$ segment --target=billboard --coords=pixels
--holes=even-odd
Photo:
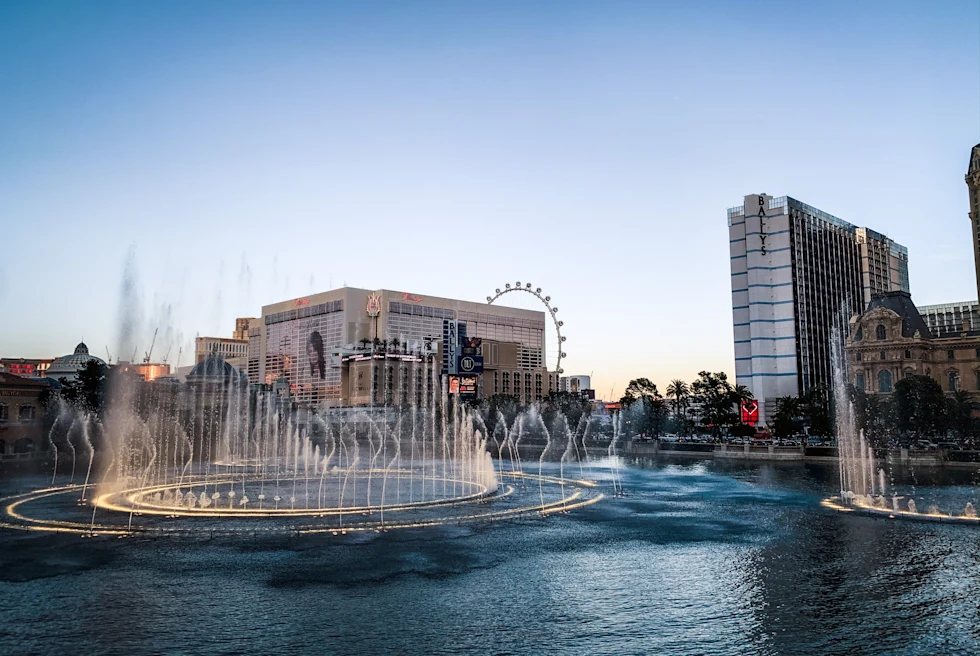
[[[24,376],[34,376],[36,372],[34,363],[12,363],[8,365],[8,372],[12,374]]]
[[[447,367],[448,373],[452,374],[456,374],[459,354],[459,343],[458,322],[455,320],[444,320],[444,352],[446,357],[444,362]]]
[[[743,400],[741,404],[741,419],[742,423],[752,426],[756,426],[759,421],[759,411],[758,402],[752,398],[747,400]]]
[[[484,360],[482,356],[463,354],[459,359],[457,369],[458,373],[463,374],[478,374],[483,372],[484,368]]]
[[[461,349],[462,355],[477,356],[482,356],[482,339],[478,337],[467,337],[462,340],[462,347]]]
[[[340,398],[340,370],[335,359],[331,355],[331,350],[341,343],[344,314],[338,311],[313,316],[267,324],[266,340],[266,381],[254,381],[271,384],[282,378],[287,380],[290,388],[300,401],[316,402],[329,398]]]
[[[449,389],[449,393],[461,396],[476,396],[478,388],[478,376],[453,375],[448,376]]]

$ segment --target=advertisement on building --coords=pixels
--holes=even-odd
[[[328,398],[340,398],[340,370],[331,366],[330,350],[340,343],[344,316],[342,312],[337,312],[271,324],[267,329],[266,383],[271,384],[282,377],[288,381],[291,392],[300,400],[314,402]]]
[[[756,426],[759,421],[759,409],[758,402],[752,399],[742,401],[741,406],[741,419],[742,423],[752,426]]]
[[[449,393],[461,396],[471,397],[477,395],[478,385],[478,376],[468,376],[450,375],[448,380]]]
[[[457,369],[458,373],[463,374],[478,374],[483,372],[484,366],[484,361],[482,356],[464,355],[459,358]]]
[[[450,374],[456,374],[459,354],[459,345],[458,322],[455,320],[444,320],[444,348],[446,365]]]

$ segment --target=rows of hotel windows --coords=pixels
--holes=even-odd
[[[454,310],[435,307],[411,303],[406,303],[395,301],[389,301],[389,314],[397,314],[426,317],[430,317],[438,319],[452,319],[456,318],[456,314]]]
[[[459,311],[459,320],[480,324],[491,324],[497,326],[509,326],[542,329],[543,330],[545,326],[545,321],[537,319],[504,316],[464,311]]]
[[[443,319],[418,316],[411,316],[392,314],[386,317],[385,335],[387,340],[398,339],[407,346],[410,340],[420,340],[426,338],[438,339],[443,332]]]
[[[459,319],[466,322],[470,336],[502,342],[517,343],[532,350],[536,355],[532,357],[543,359],[545,321],[538,319],[511,317],[465,311],[459,311]],[[520,366],[536,367],[542,364],[523,364]]]
[[[923,318],[935,335],[951,332],[961,332],[965,321],[969,330],[980,330],[980,314],[976,305],[967,305],[958,306],[948,306],[933,308],[920,309]]]
[[[847,299],[847,304],[853,306],[856,300],[862,298],[859,262],[859,249],[852,236],[854,227],[825,213],[806,213],[793,208],[791,226],[793,270],[796,274],[795,314],[798,339],[798,369],[801,374],[801,393],[829,381],[831,376],[829,347],[832,328],[843,310],[849,316],[855,307],[841,308],[841,299]],[[798,205],[812,209],[803,204]]]
[[[294,320],[339,312],[343,312],[343,299],[336,300],[311,306],[303,307],[266,315],[264,321],[266,325],[270,325]]]
[[[36,414],[36,408],[32,405],[18,405],[17,421],[34,421]],[[10,409],[8,405],[0,402],[0,422],[6,422],[11,421],[10,416]]]
[[[946,349],[946,360],[956,360],[956,349]],[[921,360],[929,360],[933,358],[930,353],[924,351],[919,354]],[[912,359],[912,351],[909,349],[904,349],[904,358],[907,360]],[[884,349],[879,352],[879,360],[887,360],[887,354]],[[855,355],[855,361],[862,361],[864,357],[863,353],[857,352]],[[980,360],[980,349],[976,349],[975,357]]]
[[[876,376],[877,388],[877,393],[892,393],[894,390],[892,373],[888,370],[880,370]],[[946,379],[946,391],[953,392],[962,389],[960,375],[958,371],[948,371]],[[855,387],[861,391],[866,391],[865,375],[862,373],[858,373],[855,378]],[[976,387],[980,391],[980,371],[976,371]],[[910,378],[916,374],[912,371],[904,372],[905,378]]]
[[[205,354],[209,354],[215,353],[220,356],[238,357],[246,355],[248,349],[247,344],[231,343],[220,341],[205,341]]]
[[[376,403],[395,404],[407,404],[411,398],[417,404],[421,404],[427,394],[430,399],[436,391],[437,376],[425,377],[426,367],[413,363],[372,367],[367,376],[363,370],[356,372],[351,393],[353,397]],[[528,401],[541,401],[545,395],[545,375],[539,372],[493,371],[492,393],[518,396]],[[555,389],[555,376],[548,374],[548,389]],[[485,378],[484,385],[490,385],[489,379]],[[484,393],[489,394],[490,390],[485,388]]]
[[[544,398],[544,374],[537,372],[533,373],[525,372],[493,371],[493,394],[498,394],[518,396],[528,401],[532,400],[539,401]],[[549,389],[555,389],[554,376],[548,375]]]
[[[436,391],[435,375],[426,376],[424,372],[431,371],[419,363],[409,363],[396,366],[389,364],[383,367],[377,366],[371,368],[371,386],[370,403],[376,403],[408,405],[410,399],[417,405],[422,405],[426,398],[432,399]],[[363,379],[364,370],[356,372],[355,388],[352,392],[352,396],[364,397],[366,391]],[[382,372],[384,377],[382,385]]]
[[[253,330],[249,329],[249,335],[247,373],[249,381],[256,383],[262,382],[260,379],[260,371],[261,363],[260,359],[262,339],[262,335],[260,330]]]

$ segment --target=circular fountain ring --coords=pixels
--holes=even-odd
[[[162,494],[163,490],[137,489],[101,494],[80,505],[78,497],[91,490],[92,486],[70,485],[47,488],[0,499],[3,509],[0,528],[55,533],[72,533],[84,536],[225,536],[341,534],[500,521],[529,516],[546,516],[567,512],[597,503],[605,497],[595,482],[512,471],[498,473],[502,481],[499,489],[473,491],[466,495],[399,504],[336,508],[268,509],[239,512],[234,508],[202,508],[200,513],[192,509],[143,502],[147,494]]]
[[[247,483],[253,487],[259,483],[278,484],[287,487],[291,484],[302,484],[310,481],[304,477],[282,477],[278,480],[258,474],[193,479],[171,484],[128,489],[99,495],[92,502],[97,508],[124,513],[137,512],[141,514],[174,517],[320,517],[360,513],[393,512],[474,502],[497,493],[484,485],[455,478],[429,478],[430,483],[443,483],[454,490],[453,494],[445,493],[432,499],[419,501],[397,501],[387,504],[370,504],[350,506],[326,505],[295,507],[295,498],[281,498],[270,505],[257,499],[253,507],[234,499],[239,495],[235,490],[220,494],[211,505],[204,507],[183,505],[176,499],[185,498],[189,491],[198,489],[206,493],[209,488],[243,485]],[[408,470],[354,470],[346,479],[366,480],[372,476],[380,476],[386,473],[396,480],[407,477]],[[227,506],[219,504],[223,499],[227,501]],[[165,504],[166,498],[175,501]],[[458,485],[461,493],[454,493]],[[304,494],[303,500],[310,498]]]
[[[823,507],[838,512],[882,518],[924,522],[949,523],[980,526],[980,517],[973,515],[954,515],[928,512],[922,513],[905,510],[875,506],[859,502],[847,502],[837,495],[825,499],[819,504]]]

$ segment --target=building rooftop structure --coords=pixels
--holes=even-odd
[[[928,339],[932,337],[931,331],[912,301],[909,293],[902,291],[892,291],[874,295],[871,301],[863,314],[867,314],[875,309],[882,308],[890,310],[902,318],[902,338],[913,338],[917,337]],[[863,336],[860,326],[855,336],[855,340],[861,340]]]
[[[186,376],[187,382],[226,382],[237,381],[241,383],[247,383],[247,376],[222,358],[217,356],[211,356],[193,366]]]
[[[73,353],[54,359],[51,364],[47,369],[45,375],[48,377],[58,380],[62,378],[72,381],[77,380],[77,374],[87,366],[90,361],[95,361],[104,365],[106,363],[96,356],[90,354],[88,348],[84,342],[80,342],[76,347]]]

